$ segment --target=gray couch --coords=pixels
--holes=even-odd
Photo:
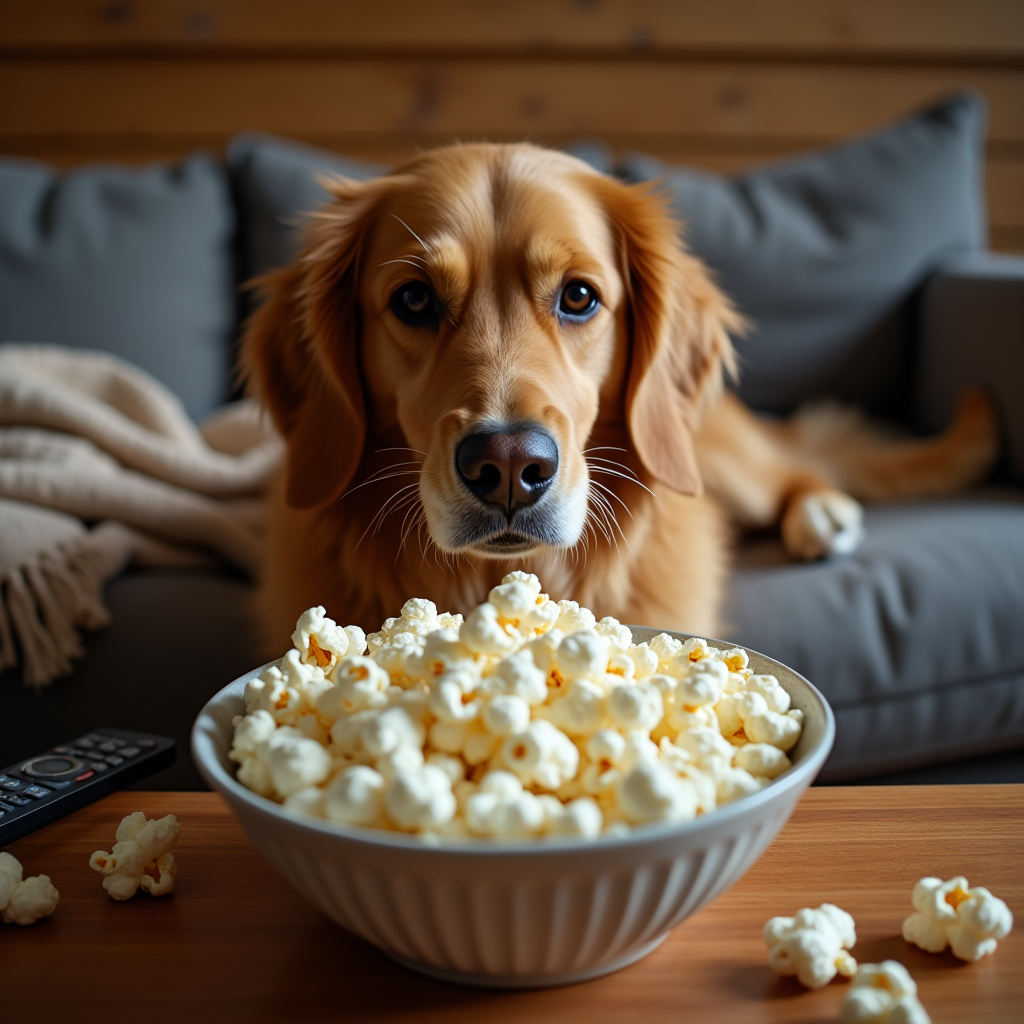
[[[1024,407],[1024,259],[986,254],[981,157],[984,113],[977,98],[958,95],[868,138],[726,179],[630,154],[617,161],[598,143],[569,147],[601,169],[635,181],[663,178],[686,221],[687,238],[758,327],[739,347],[744,370],[738,390],[754,408],[783,415],[804,401],[833,395],[914,431],[931,432],[947,423],[960,388],[978,383],[996,398],[1005,430],[1005,457],[989,488],[958,499],[870,508],[867,543],[850,559],[793,565],[771,535],[744,539],[728,601],[726,637],[793,665],[824,690],[837,714],[839,737],[823,778],[838,780],[1019,745],[1024,734]],[[237,328],[250,300],[237,288],[246,278],[291,259],[299,216],[326,196],[313,176],[326,169],[365,178],[383,169],[270,137],[244,134],[233,142],[223,163],[206,156],[136,171],[101,166],[59,175],[44,165],[0,160],[0,341],[43,341],[108,349],[138,363],[171,386],[198,419],[227,397]],[[97,725],[122,725],[173,734],[181,746],[180,763],[149,784],[175,789],[201,786],[186,752],[189,726],[206,697],[253,664],[247,607],[251,582],[227,572],[130,572],[107,587],[114,625],[87,638],[87,655],[73,675],[36,694],[23,687],[15,671],[1,675],[0,764]]]

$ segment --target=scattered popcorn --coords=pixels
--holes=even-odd
[[[780,976],[796,976],[799,982],[808,988],[814,989],[824,987],[838,974],[851,978],[857,969],[856,961],[848,951],[856,942],[855,924],[850,914],[827,902],[816,908],[803,908],[793,917],[774,917],[764,925],[763,936],[769,950],[769,963],[773,971]]]
[[[32,924],[41,918],[52,914],[59,901],[59,894],[47,874],[24,878],[22,864],[8,852],[0,852],[0,912],[5,923],[15,923],[23,926]]]
[[[994,896],[984,887],[969,888],[966,878],[959,876],[945,882],[935,877],[922,878],[912,892],[912,902],[916,912],[903,921],[902,932],[904,939],[929,952],[942,952],[948,945],[955,956],[966,961],[976,961],[996,950],[998,940],[1004,938],[1012,930],[1013,916],[1005,902]]]
[[[375,633],[337,625],[320,605],[301,614],[292,637],[293,649],[245,686],[245,714],[235,717],[231,753],[240,783],[290,809],[344,824],[444,837],[622,836],[632,827],[689,820],[760,789],[793,765],[788,755],[801,733],[802,718],[775,677],[754,675],[743,648],[719,649],[700,637],[681,642],[664,633],[637,645],[629,628],[571,601],[552,602],[532,573],[512,572],[466,617],[438,611],[431,601],[412,598]],[[100,853],[108,891],[130,897],[139,883],[139,855],[124,851],[109,854]]]
[[[878,964],[864,964],[859,966],[841,1005],[841,1020],[846,1024],[931,1024],[931,1019],[917,998],[917,986],[904,966],[897,961],[888,960]]]
[[[174,815],[168,815],[160,819],[148,820],[143,812],[136,811],[125,817],[117,828],[115,835],[116,842],[110,851],[95,851],[89,859],[89,866],[103,875],[103,887],[114,900],[125,900],[131,898],[140,886],[155,897],[172,891],[177,871],[172,850],[180,835],[180,825]]]

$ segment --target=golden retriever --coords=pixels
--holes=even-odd
[[[743,330],[743,320],[697,259],[686,252],[665,198],[653,188],[620,184],[565,154],[527,145],[476,144],[437,149],[374,181],[332,181],[333,202],[315,216],[298,262],[262,280],[268,298],[250,322],[244,344],[244,371],[287,442],[287,461],[273,495],[261,603],[267,641],[276,648],[304,608],[321,603],[336,620],[374,630],[410,596],[429,597],[443,610],[468,612],[512,568],[534,571],[554,599],[569,597],[623,621],[715,636],[729,559],[730,520],[749,527],[779,524],[790,552],[806,558],[852,549],[860,539],[861,506],[855,501],[947,493],[983,476],[995,456],[996,434],[991,409],[980,395],[968,395],[948,433],[927,442],[889,440],[849,413],[823,408],[778,424],[760,420],[722,388],[723,375],[736,372],[729,334]]]

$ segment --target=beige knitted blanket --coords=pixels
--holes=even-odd
[[[264,488],[283,451],[279,438],[251,402],[228,405],[197,429],[175,396],[148,374],[110,355],[55,346],[0,344],[0,670],[21,663],[25,682],[38,687],[71,670],[73,660],[83,654],[79,630],[103,627],[110,619],[102,600],[103,583],[131,563],[152,566],[200,566],[223,560],[251,574],[258,568]]]

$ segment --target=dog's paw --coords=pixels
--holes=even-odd
[[[836,556],[849,555],[861,545],[865,535],[863,506],[845,493],[829,490],[805,493],[791,501],[784,515],[781,529],[784,546],[793,558],[807,561]]]

